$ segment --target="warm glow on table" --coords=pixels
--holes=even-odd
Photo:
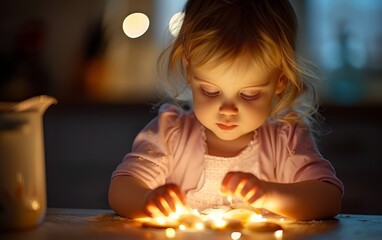
[[[212,208],[206,214],[204,211],[200,213],[196,210],[191,210],[183,208],[177,208],[177,211],[166,217],[142,218],[137,220],[142,223],[142,227],[147,228],[165,229],[166,238],[175,238],[177,235],[177,231],[196,232],[204,231],[231,232],[231,239],[238,239],[242,238],[242,234],[250,232],[266,232],[273,233],[275,239],[283,239],[283,230],[278,222],[285,222],[285,219],[281,217],[271,220],[251,209],[234,209],[229,210],[224,206],[221,208]]]
[[[5,232],[0,233],[0,239],[27,240],[40,240],[47,236],[51,239],[150,239],[163,239],[186,240],[202,239],[211,240],[235,240],[258,239],[283,240],[308,239],[324,240],[329,239],[353,239],[355,235],[359,239],[377,240],[381,238],[382,234],[382,215],[367,215],[341,214],[333,219],[309,221],[293,221],[275,216],[266,212],[261,212],[265,222],[260,222],[254,223],[261,225],[273,222],[282,226],[282,229],[265,232],[249,230],[246,226],[240,230],[224,229],[226,230],[213,230],[206,228],[203,230],[180,230],[178,227],[157,229],[153,228],[143,228],[140,221],[125,218],[118,215],[112,210],[88,209],[58,209],[48,208],[47,214],[44,223],[37,227],[27,231]]]

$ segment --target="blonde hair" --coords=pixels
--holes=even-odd
[[[177,37],[172,44],[164,53],[162,59],[167,54],[168,61],[165,68],[167,74],[164,80],[168,97],[175,99],[182,95],[188,89],[187,84],[188,73],[194,69],[208,62],[212,62],[217,64],[227,61],[233,61],[240,57],[249,56],[260,66],[279,68],[288,80],[285,90],[276,97],[271,110],[270,117],[277,121],[302,123],[310,127],[317,122],[314,117],[318,115],[317,109],[318,101],[313,83],[314,75],[309,65],[301,59],[297,60],[296,48],[297,20],[294,10],[287,0],[189,0],[184,9],[185,14],[182,26]]]

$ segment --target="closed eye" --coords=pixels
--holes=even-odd
[[[260,93],[258,92],[256,93],[251,94],[245,93],[240,93],[240,96],[245,100],[250,101],[255,100],[259,97]]]
[[[215,97],[219,95],[220,94],[220,90],[215,89],[210,87],[201,86],[201,90],[203,94],[209,97]]]

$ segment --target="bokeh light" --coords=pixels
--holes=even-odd
[[[138,13],[133,13],[129,15],[124,19],[123,24],[123,30],[126,35],[131,38],[136,38],[140,37],[144,34],[145,34],[149,27],[150,23],[148,16],[143,13],[140,13],[136,12]]]
[[[171,228],[167,228],[165,231],[166,237],[169,238],[175,238],[176,234],[176,233],[175,229]]]
[[[183,24],[184,14],[183,12],[178,12],[172,16],[169,22],[169,30],[171,34],[175,37],[178,35],[182,25]]]

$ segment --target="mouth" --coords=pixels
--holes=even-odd
[[[219,123],[217,123],[217,125],[220,129],[225,130],[231,130],[237,127],[239,125],[232,124],[234,125],[227,125]]]

